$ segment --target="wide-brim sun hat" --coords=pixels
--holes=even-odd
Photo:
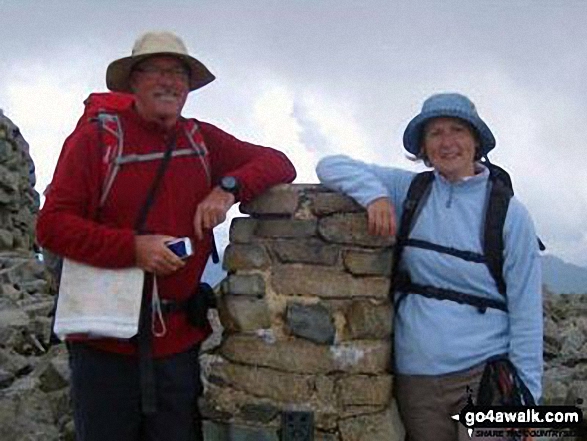
[[[130,82],[130,75],[133,68],[136,64],[150,57],[157,55],[166,55],[175,57],[181,60],[190,70],[189,85],[189,90],[192,91],[200,88],[208,84],[216,78],[205,66],[205,65],[189,54],[187,48],[181,39],[171,32],[163,31],[152,31],[144,34],[137,39],[132,50],[131,56],[118,59],[109,64],[106,74],[106,81],[108,89],[112,91],[132,93]]]
[[[470,124],[477,133],[479,138],[481,154],[485,155],[495,147],[496,141],[491,131],[484,121],[480,118],[472,101],[464,95],[456,93],[442,93],[433,95],[425,100],[420,113],[410,121],[404,133],[403,140],[404,148],[410,153],[416,156],[418,155],[421,147],[422,135],[425,125],[430,119],[441,117],[451,117],[463,120]]]

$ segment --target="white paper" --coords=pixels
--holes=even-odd
[[[70,334],[88,334],[96,336],[123,338],[127,339],[137,335],[144,279],[144,271],[138,268],[110,269],[99,268],[73,261],[69,259],[64,259],[60,285],[59,294],[54,331],[60,339]]]

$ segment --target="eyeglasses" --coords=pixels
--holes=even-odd
[[[173,79],[178,80],[189,80],[189,74],[187,70],[181,67],[171,68],[162,68],[154,66],[143,66],[145,67],[136,68],[135,70],[144,74],[150,78],[154,79],[157,78],[161,78],[167,75]]]

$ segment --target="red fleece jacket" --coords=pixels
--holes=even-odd
[[[98,205],[104,176],[104,168],[101,163],[104,151],[96,124],[89,124],[82,127],[66,140],[44,205],[37,220],[37,239],[40,245],[60,255],[98,267],[115,268],[135,266],[134,224],[161,161],[137,162],[121,166],[105,203],[100,210]],[[202,241],[196,241],[193,224],[196,207],[209,194],[205,171],[199,159],[194,156],[179,156],[171,159],[148,216],[145,229],[149,233],[192,238],[196,253],[188,259],[185,267],[170,276],[157,278],[161,299],[183,300],[192,295],[198,284],[211,250],[211,234]],[[296,175],[294,167],[284,154],[276,150],[247,143],[239,140],[210,124],[200,123],[201,132],[209,152],[213,186],[217,185],[220,178],[227,175],[236,177],[241,183],[240,201],[247,202],[274,185],[293,181]],[[172,136],[177,136],[176,145],[178,149],[190,147],[182,128],[187,120],[181,119],[173,130],[165,130],[158,125],[144,120],[132,109],[119,113],[124,133],[124,154],[163,152]],[[184,312],[174,312],[166,316],[167,334],[162,337],[153,337],[153,354],[157,357],[178,353],[204,339],[209,334],[209,329],[198,329],[188,324]],[[130,354],[136,353],[136,346],[127,340],[105,339],[91,339],[91,345],[108,351]]]

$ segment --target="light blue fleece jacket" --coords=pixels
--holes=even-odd
[[[408,295],[401,303],[394,325],[394,344],[396,371],[402,374],[437,375],[462,371],[484,362],[492,356],[507,354],[536,400],[540,399],[543,364],[543,342],[541,272],[536,236],[533,224],[525,207],[514,197],[510,202],[504,226],[504,277],[506,282],[508,313],[490,307],[483,315],[474,307],[446,300],[431,299],[417,294]],[[484,229],[484,214],[489,174],[488,169],[478,163],[483,170],[474,176],[454,183],[448,181],[436,172],[430,194],[410,234],[411,238],[424,240],[447,247],[483,253],[482,236]],[[317,166],[317,174],[322,184],[331,189],[347,194],[365,207],[378,198],[387,197],[395,207],[398,223],[401,216],[405,197],[415,172],[368,164],[340,155],[323,158]],[[402,259],[402,268],[408,270],[413,282],[504,301],[485,264],[469,262],[454,256],[420,248],[405,247]]]

